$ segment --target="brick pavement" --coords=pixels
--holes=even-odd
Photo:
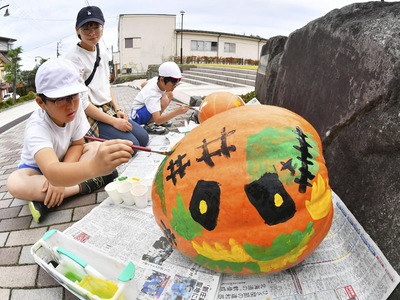
[[[30,248],[47,230],[56,229],[62,231],[69,227],[82,218],[107,197],[106,192],[102,189],[90,195],[71,197],[47,216],[40,224],[36,224],[31,215],[26,201],[16,199],[7,191],[6,180],[10,173],[17,169],[23,144],[25,121],[0,134],[0,299],[21,300],[25,299],[36,300],[48,299],[55,300],[74,300],[78,298],[62,287],[35,263],[30,253]],[[135,88],[128,87],[113,87],[114,94],[120,106],[126,113],[130,112],[131,102],[138,92]],[[169,130],[176,132],[176,128],[184,124],[184,120],[189,118],[192,112],[190,110],[187,114],[178,116],[172,120],[173,124]],[[177,107],[178,103],[174,100],[168,108],[167,112]]]

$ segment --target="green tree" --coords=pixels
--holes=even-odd
[[[17,48],[10,50],[7,54],[7,56],[10,60],[10,62],[6,64],[4,69],[6,73],[5,77],[4,78],[5,81],[12,85],[13,91],[13,98],[14,104],[16,101],[16,92],[18,84],[22,82],[20,65],[19,63],[21,59],[19,55],[23,52],[21,47],[17,47]]]

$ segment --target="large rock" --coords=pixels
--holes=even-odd
[[[274,55],[280,57],[279,63],[268,68],[277,73],[273,80],[267,78],[268,74],[258,74],[256,85],[256,89],[260,102],[285,107],[303,116],[317,129],[323,141],[325,158],[327,163],[332,188],[341,198],[378,245],[395,269],[400,273],[400,254],[399,247],[400,219],[398,209],[400,202],[400,29],[400,2],[370,2],[350,5],[338,10],[334,10],[291,34],[288,38],[282,52]],[[399,286],[389,299],[400,299],[400,288]],[[264,49],[266,54],[270,55],[270,49]]]

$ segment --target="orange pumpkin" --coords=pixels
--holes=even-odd
[[[247,274],[273,273],[296,265],[312,253],[325,237],[332,223],[333,209],[327,171],[322,153],[321,141],[315,129],[304,119],[291,111],[278,107],[263,105],[242,106],[219,114],[218,118],[210,118],[185,136],[175,147],[171,155],[165,158],[159,167],[153,185],[152,195],[154,216],[169,242],[181,252],[200,264],[220,272]]]
[[[198,119],[200,123],[204,122],[207,119],[217,114],[239,106],[244,106],[243,100],[238,96],[232,93],[228,92],[214,92],[205,97],[201,103],[199,108],[199,112]]]

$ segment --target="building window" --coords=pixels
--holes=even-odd
[[[139,37],[135,37],[137,38],[125,38],[125,48],[128,48],[137,49],[141,48],[141,38]]]
[[[232,43],[224,43],[224,52],[226,52],[235,53],[236,51],[236,44]]]
[[[191,50],[194,51],[212,51],[216,52],[218,48],[218,44],[217,42],[205,41],[191,40]]]

